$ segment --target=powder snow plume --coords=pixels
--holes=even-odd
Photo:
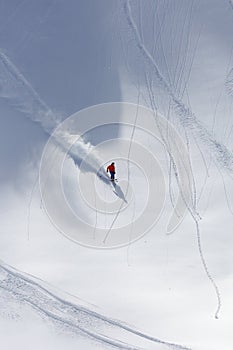
[[[96,153],[93,150],[94,147],[89,143],[85,142],[79,135],[72,135],[67,132],[60,131],[53,133],[53,132],[58,126],[62,120],[60,116],[54,113],[40,97],[29,82],[12,62],[5,53],[0,50],[0,97],[6,99],[10,105],[19,111],[24,113],[29,119],[39,124],[45,132],[53,137],[55,142],[62,151],[69,154],[69,155],[74,161],[75,165],[79,166],[88,155],[88,160],[84,170],[96,173],[101,167],[101,163],[103,163]]]

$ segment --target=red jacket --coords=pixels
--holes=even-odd
[[[107,168],[107,172],[110,171],[108,172],[115,173],[115,166],[111,164],[111,166],[110,164]]]

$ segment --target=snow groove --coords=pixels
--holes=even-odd
[[[57,114],[55,114],[40,97],[36,91],[33,88],[29,82],[7,56],[7,55],[0,50],[0,68],[1,66],[0,75],[0,97],[6,99],[17,109],[25,113],[31,120],[39,123],[42,127],[46,133],[50,134],[53,129],[58,125],[61,120],[59,119]]]
[[[88,337],[105,345],[109,345],[116,348],[129,350],[150,349],[163,349],[168,348],[180,350],[190,350],[190,348],[180,345],[164,341],[138,331],[119,321],[108,318],[96,312],[82,306],[77,305],[66,300],[57,293],[51,291],[52,287],[50,287],[44,282],[33,277],[20,272],[1,262],[0,265],[0,289],[8,292],[19,302],[27,304],[49,320],[68,328],[70,330]]]
[[[183,126],[188,128],[199,137],[199,139],[213,151],[217,159],[221,166],[233,172],[233,157],[232,153],[228,150],[226,146],[218,142],[199,120],[196,117],[189,107],[186,106],[180,98],[176,96],[173,90],[160,71],[153,57],[143,43],[140,37],[137,26],[133,18],[131,9],[130,0],[125,0],[125,5],[124,7],[127,20],[135,38],[136,44],[140,52],[149,66],[153,69],[153,73],[158,81],[160,85],[172,99],[173,105],[177,113],[180,118],[180,122]]]
[[[229,0],[229,3],[233,10],[233,0]]]
[[[34,89],[30,83],[2,50],[0,48],[0,98],[6,99],[13,106],[19,111],[24,113],[30,120],[39,124],[47,135],[53,137],[53,141],[57,145],[61,152],[68,154],[78,168],[83,161],[88,155],[89,163],[86,162],[86,170],[94,173],[95,175],[98,171],[102,174],[106,174],[104,170],[101,166],[103,162],[94,151],[94,147],[89,143],[84,141],[81,135],[74,135],[67,131],[64,131],[60,126],[62,121],[61,116],[51,110]],[[101,178],[104,182],[104,177]],[[50,167],[48,164],[48,170]]]
[[[175,94],[171,85],[166,80],[160,71],[156,62],[152,55],[144,44],[139,33],[137,25],[134,20],[131,9],[130,0],[125,0],[124,7],[127,20],[135,39],[136,44],[144,59],[144,63],[148,64],[160,85],[163,88],[170,98],[175,110],[180,118],[180,122],[183,127],[189,129],[201,139],[204,144],[208,146],[211,151],[213,151],[219,164],[224,168],[232,172],[233,170],[233,154],[227,149],[225,145],[220,144],[196,117],[190,108],[184,104],[181,98]],[[201,242],[199,223],[200,217],[196,209],[196,200],[195,198],[194,205],[190,206],[185,199],[177,170],[176,164],[167,141],[161,133],[162,138],[170,159],[178,186],[182,197],[195,223],[196,229],[198,250],[204,270],[215,292],[217,300],[217,306],[215,314],[215,318],[218,319],[218,315],[221,307],[221,296],[217,285],[213,277],[210,272],[203,253]],[[156,116],[157,107],[156,106],[155,99],[152,88],[152,78],[149,85],[147,80],[146,80],[148,91],[151,108],[154,112],[155,116],[155,122],[159,128],[158,122]],[[193,178],[193,183],[194,199],[196,195],[194,177]]]
[[[226,88],[228,93],[232,98],[233,96],[233,67],[228,74],[226,81]]]
[[[135,119],[132,130],[130,139],[128,152],[127,157],[127,185],[124,196],[126,199],[129,189],[130,171],[130,157],[133,140],[134,135],[135,133],[138,115],[138,111],[140,95],[140,88],[139,90],[138,97],[136,114]],[[121,211],[124,204],[124,201],[122,200],[121,204],[110,226],[107,232],[103,241],[105,243],[109,236],[117,219],[119,216]],[[132,230],[132,225],[131,228]]]

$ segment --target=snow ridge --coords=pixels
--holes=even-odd
[[[26,274],[18,271],[2,262],[0,264],[0,289],[9,292],[13,298],[20,302],[30,306],[43,316],[49,320],[64,327],[68,327],[69,330],[88,337],[105,345],[110,345],[115,348],[128,350],[151,349],[162,349],[168,348],[180,350],[190,350],[190,348],[158,339],[138,331],[119,321],[108,318],[96,312],[79,305],[74,304],[59,296],[57,292],[55,294],[48,285],[44,282]],[[117,338],[112,338],[111,333]]]

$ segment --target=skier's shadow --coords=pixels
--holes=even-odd
[[[121,187],[114,182],[112,182],[112,184],[114,188],[114,193],[121,199],[126,203],[128,203],[122,190]]]
[[[114,190],[113,191],[116,195],[126,203],[128,203],[122,190],[120,186],[115,183],[117,182],[111,181],[110,180],[110,179],[106,177],[99,174],[98,173],[99,178],[108,185],[109,185],[109,183],[113,186]]]

